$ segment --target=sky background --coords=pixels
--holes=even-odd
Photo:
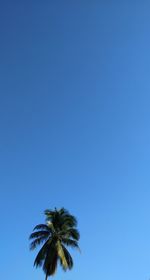
[[[150,15],[150,1],[121,1],[75,0],[43,0],[13,0],[1,1],[0,0],[0,191],[1,235],[0,241],[1,259],[0,279],[12,280],[45,279],[42,270],[33,268],[35,253],[29,251],[28,237],[35,225],[44,221],[43,209],[63,206],[78,218],[78,224],[81,235],[80,245],[82,253],[73,252],[75,265],[73,270],[65,274],[59,270],[54,279],[79,280],[101,279],[106,280],[149,280],[150,276]]]

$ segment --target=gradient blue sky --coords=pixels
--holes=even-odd
[[[74,270],[65,274],[59,270],[54,279],[79,280],[101,279],[106,280],[148,280],[150,276],[150,1],[134,1],[62,0],[50,1],[9,0],[0,2],[0,183],[1,237],[0,241],[1,255],[0,279],[13,280],[44,279],[43,271],[32,268],[35,253],[28,251],[28,237],[34,225],[44,221],[43,209],[64,206],[77,216],[81,235],[80,243],[82,254],[73,253],[75,260]]]

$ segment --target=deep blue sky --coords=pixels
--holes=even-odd
[[[65,274],[59,271],[54,279],[79,280],[101,279],[106,280],[148,280],[150,276],[150,28],[150,1],[134,1],[62,0],[50,1],[9,0],[0,2],[0,174],[1,200],[0,204],[1,218],[1,262],[0,279],[11,280],[44,279],[43,271],[33,269],[34,253],[28,251],[28,237],[35,225],[44,221],[43,209],[64,206],[77,216],[81,235],[80,246],[83,254],[73,253],[75,260],[74,270]]]

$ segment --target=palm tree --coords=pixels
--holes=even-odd
[[[73,260],[69,252],[66,247],[67,246],[79,249],[78,242],[80,237],[79,233],[77,229],[77,221],[75,217],[69,213],[66,209],[62,208],[58,211],[55,207],[55,210],[45,210],[46,219],[45,224],[40,224],[35,227],[32,234],[30,235],[29,239],[33,239],[30,245],[31,250],[35,249],[39,245],[43,245],[37,255],[34,262],[34,266],[38,267],[42,267],[45,274],[46,275],[45,280],[50,276],[54,275],[57,268],[58,260],[64,271],[73,267]]]

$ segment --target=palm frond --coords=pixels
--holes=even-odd
[[[69,246],[73,248],[77,248],[80,252],[80,249],[78,245],[78,242],[74,240],[66,238],[63,238],[62,241],[63,244]]]
[[[55,215],[56,211],[55,209],[55,211],[50,209],[46,209],[44,212],[45,215],[50,219]]]
[[[72,269],[73,265],[73,260],[70,254],[67,249],[66,249],[64,245],[60,245],[62,246],[62,248],[64,256],[65,259],[67,263],[67,267],[68,269]],[[66,270],[66,267],[64,267],[63,263],[61,258],[60,257],[60,262],[62,266],[63,269]]]
[[[51,242],[51,243],[48,248],[43,265],[43,269],[44,271],[47,276],[51,276],[55,274],[57,267],[57,261],[58,257],[56,248],[55,244],[56,244],[55,242]]]
[[[41,229],[42,230],[49,230],[48,226],[45,224],[39,224],[35,226],[33,230],[33,231]]]
[[[62,218],[62,224],[67,226],[70,227],[76,227],[77,225],[77,221],[75,217],[73,215],[67,214],[68,215],[64,215],[60,218]]]
[[[40,250],[37,255],[34,262],[34,266],[38,267],[42,266],[47,252],[48,246],[50,241],[49,240],[45,242],[45,243]]]
[[[42,236],[38,238],[37,238],[31,242],[30,246],[30,250],[34,250],[37,246],[42,244],[43,242],[47,240],[48,236]]]
[[[36,231],[38,232],[33,232],[29,237],[29,239],[32,239],[46,236],[46,237],[50,234],[49,231]]]
[[[74,228],[70,228],[68,231],[70,237],[78,241],[80,238],[80,234],[78,230]]]
[[[78,230],[75,228],[67,228],[67,229],[60,231],[60,234],[65,237],[67,238],[71,238],[77,240],[77,242],[80,238],[80,235]]]
[[[62,245],[60,241],[58,241],[57,244],[57,253],[61,262],[61,264],[64,270],[67,270],[68,266],[68,264],[63,250]]]

